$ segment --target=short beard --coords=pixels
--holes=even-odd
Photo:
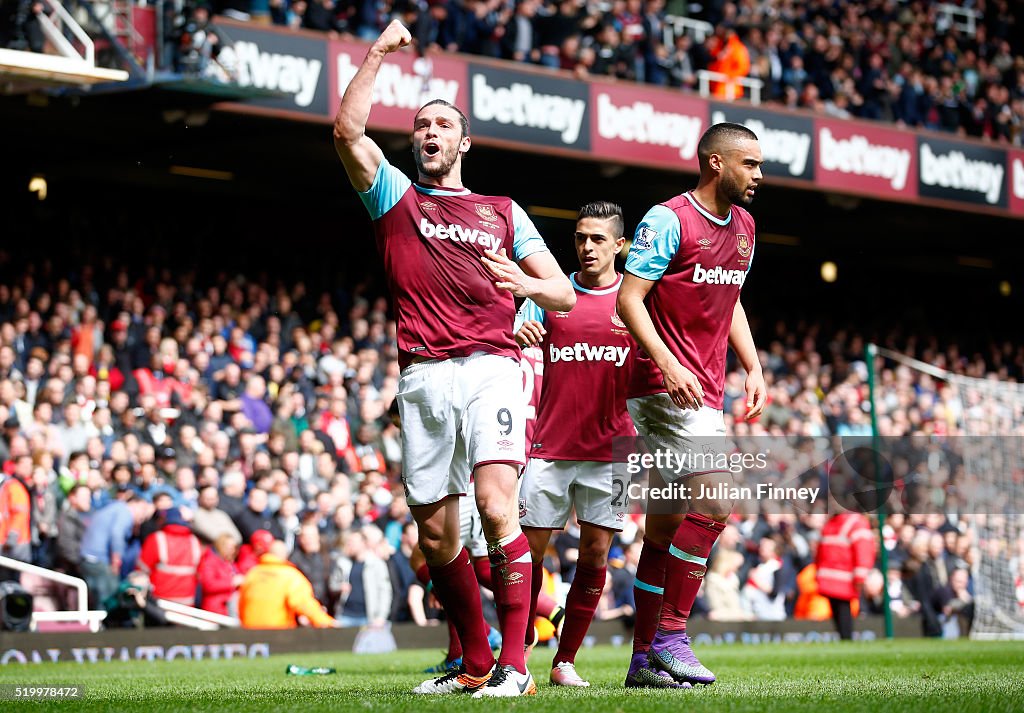
[[[414,149],[414,157],[418,171],[421,175],[433,178],[440,178],[448,175],[458,158],[459,154],[458,146],[453,146],[443,154],[442,159],[439,165],[433,168],[427,168],[423,162],[423,156],[421,152]]]
[[[720,189],[731,205],[750,205],[753,201],[753,197],[746,196],[746,186],[740,186],[732,179],[725,179],[724,177],[720,184]]]

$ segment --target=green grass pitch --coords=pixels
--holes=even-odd
[[[512,700],[478,701],[465,696],[419,697],[407,692],[427,676],[416,672],[441,658],[435,651],[402,651],[386,655],[335,653],[277,655],[266,659],[221,661],[123,662],[84,664],[10,665],[0,668],[0,683],[86,685],[84,701],[24,702],[0,701],[0,710],[113,711],[148,713],[204,711],[312,713],[316,711],[407,711],[419,713],[478,709],[586,713],[719,711],[723,712],[860,711],[956,713],[1024,710],[1024,643],[917,640],[887,642],[703,646],[697,652],[720,679],[716,684],[687,691],[626,691],[622,686],[629,648],[598,647],[583,650],[577,660],[578,670],[593,683],[590,689],[558,689],[546,684],[552,650],[538,649],[531,659],[531,669],[538,682],[539,696]],[[285,676],[286,663],[337,667],[337,675],[314,677]]]

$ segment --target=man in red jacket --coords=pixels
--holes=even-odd
[[[161,529],[149,535],[143,543],[137,568],[149,575],[153,597],[194,607],[197,584],[197,569],[201,558],[202,548],[197,537],[191,531],[176,507],[166,511],[165,521]]]
[[[817,553],[817,580],[819,593],[830,600],[832,616],[842,640],[852,639],[853,621],[851,602],[859,597],[865,580],[874,564],[876,553],[876,543],[868,518],[860,513],[846,512],[835,515],[825,524]]]

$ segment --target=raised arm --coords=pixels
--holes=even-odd
[[[335,119],[333,132],[335,147],[353,187],[362,193],[370,188],[378,169],[384,158],[382,151],[365,133],[366,124],[370,113],[375,78],[386,55],[397,50],[411,42],[411,35],[400,21],[394,19],[368,51],[361,65],[346,90]]]

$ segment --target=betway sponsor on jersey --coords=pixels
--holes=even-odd
[[[818,120],[816,126],[818,164],[817,183],[827,187],[890,196],[894,193],[904,195],[914,195],[914,162],[915,148],[913,136],[897,131],[865,126],[849,122]]]
[[[317,114],[327,114],[327,93],[325,75],[326,46],[324,42],[303,37],[256,30],[218,21],[217,27],[227,40],[217,59],[232,76],[239,86],[278,92],[287,96],[280,98],[256,98],[247,100],[246,104]]]
[[[1024,151],[1013,150],[1009,152],[1010,174],[1010,181],[1009,208],[1015,213],[1020,214],[1024,214]]]
[[[591,105],[593,113],[592,139],[595,153],[611,158],[645,161],[676,167],[697,167],[696,151],[699,139],[707,125],[707,105],[701,101],[664,91],[615,85],[595,82],[590,87]]]
[[[603,362],[613,362],[616,367],[623,367],[631,347],[604,345],[592,345],[587,342],[577,342],[573,345],[560,347],[553,344],[549,344],[548,363],[552,364],[560,361],[569,362],[578,361]]]
[[[743,286],[746,276],[746,270],[726,269],[720,266],[705,268],[701,263],[697,263],[694,268],[693,279],[693,283],[716,285],[730,285]]]
[[[765,163],[764,172],[767,176],[783,176],[812,180],[814,176],[814,165],[812,151],[814,129],[813,120],[801,116],[780,114],[737,105],[712,104],[710,125],[725,122],[740,123],[757,134]]]
[[[418,57],[410,53],[399,52],[388,55],[382,64],[375,81],[369,125],[373,127],[411,131],[413,115],[422,105],[434,99],[440,99],[464,108],[465,104],[466,66],[463,61],[444,55]],[[332,106],[336,106],[358,69],[366,52],[366,46],[344,41],[331,41],[329,52],[330,57]]]
[[[470,118],[474,128],[474,135],[533,144],[584,150],[590,149],[586,84],[553,77],[471,64],[469,68],[470,82]]]
[[[425,217],[420,220],[419,229],[420,234],[427,238],[436,238],[440,240],[450,240],[454,242],[463,242],[481,246],[487,250],[498,251],[500,240],[494,235],[476,228],[467,228],[458,224],[441,225],[432,223]]]
[[[920,137],[919,142],[920,192],[922,196],[994,206],[1005,207],[1007,203],[1004,187],[1006,172],[1006,151],[972,144]]]

